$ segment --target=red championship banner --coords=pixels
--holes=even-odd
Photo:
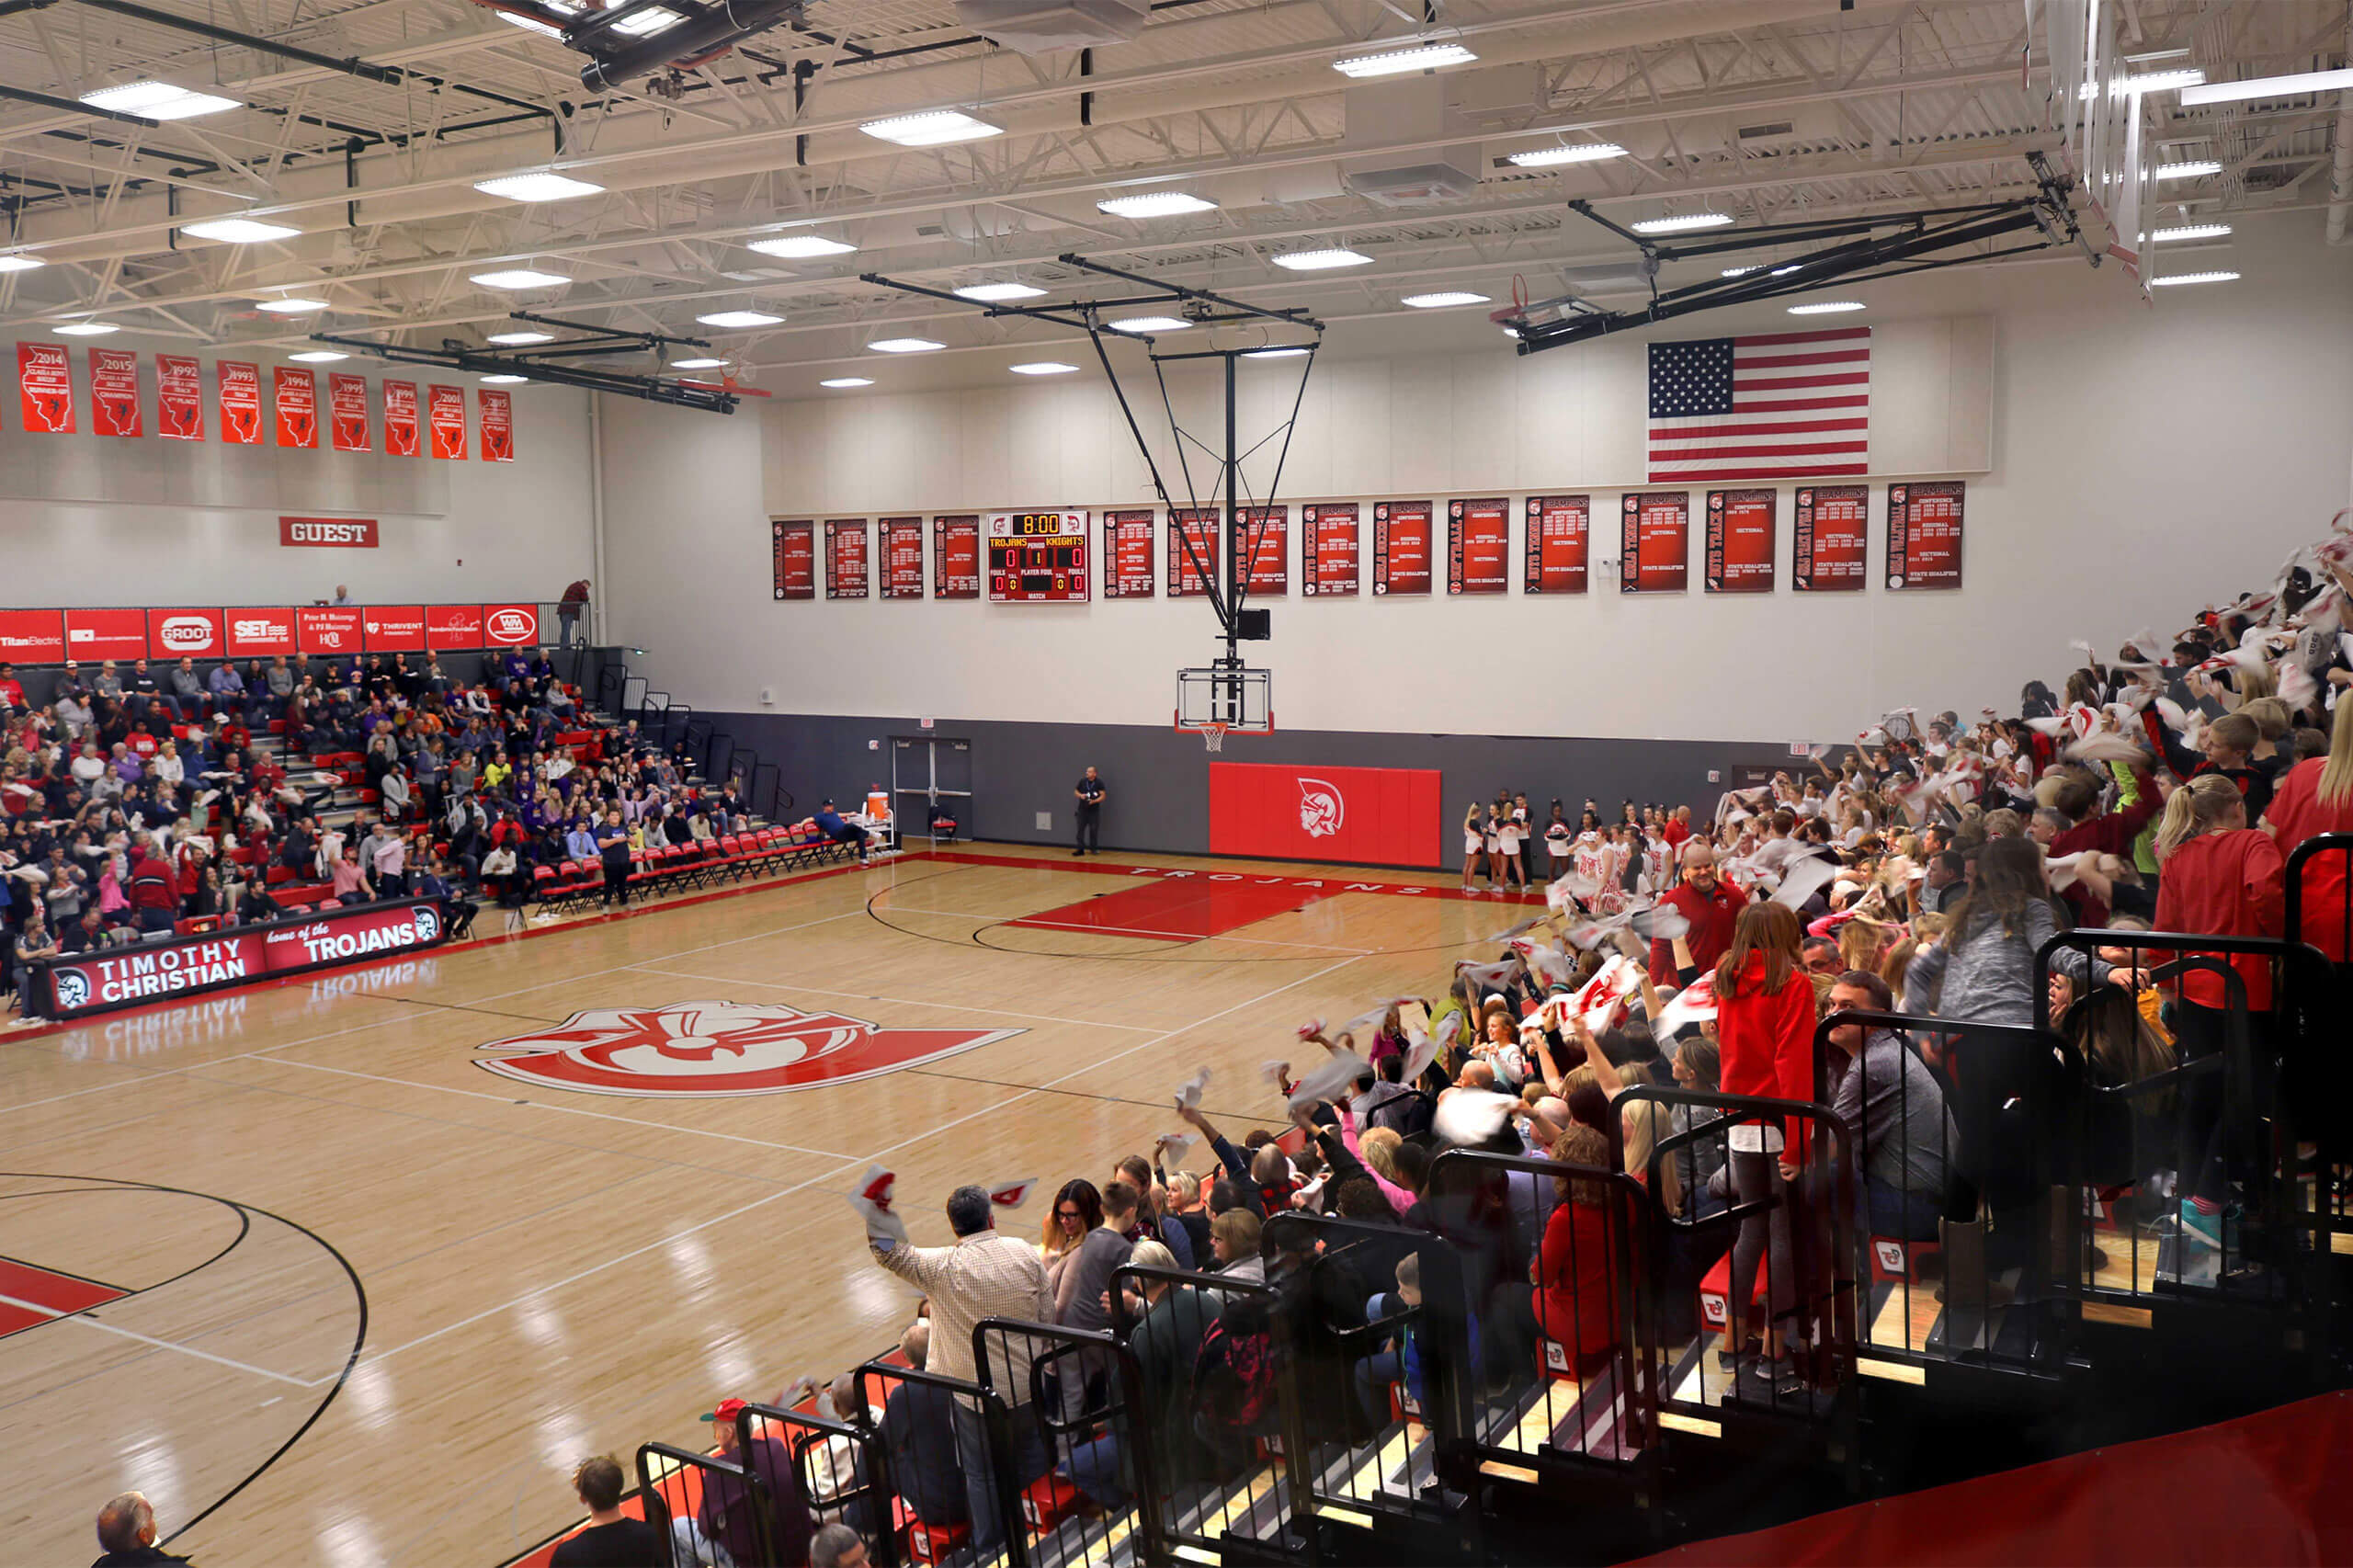
[[[445,460],[464,460],[467,455],[466,411],[463,389],[432,383],[427,390],[427,410],[432,457]]]
[[[419,414],[417,390],[414,383],[388,381],[381,383],[385,449],[388,455],[412,457],[419,454]]]
[[[1622,499],[1622,528],[1620,560],[1620,592],[1683,592],[1688,590],[1688,494],[1683,491],[1629,493]]]
[[[1218,549],[1219,514],[1210,509],[1171,509],[1167,546],[1168,597],[1201,597],[1209,591],[1208,585],[1222,580]]]
[[[1868,543],[1868,486],[1859,485],[1800,487],[1795,494],[1794,525],[1795,540],[1794,587],[1801,591],[1860,591],[1866,584]]]
[[[1590,495],[1530,495],[1526,502],[1523,593],[1582,594],[1587,591],[1590,548]]]
[[[1507,591],[1508,501],[1499,497],[1449,501],[1448,508],[1448,593],[1452,594],[1500,594]]]
[[[358,653],[363,647],[362,611],[358,608],[325,607],[299,607],[295,612],[298,648],[301,653],[340,655]]]
[[[512,462],[514,458],[512,395],[503,389],[478,388],[481,426],[481,459],[485,461]]]
[[[1307,505],[1302,507],[1302,595],[1308,597],[1353,597],[1358,592],[1359,509],[1356,503]]]
[[[1431,592],[1433,548],[1432,504],[1427,501],[1375,503],[1373,509],[1373,593],[1377,596],[1398,595],[1426,595]]]
[[[1888,507],[1888,566],[1890,589],[1957,589],[1962,585],[1962,555],[1964,485],[1961,481],[1890,485]]]
[[[980,597],[980,519],[976,514],[938,516],[933,521],[933,596],[935,599],[972,599]],[[788,595],[783,592],[780,574],[779,597],[811,597],[811,592]]]
[[[280,547],[322,548],[379,548],[378,521],[369,519],[281,516],[279,519]]]
[[[1155,590],[1154,552],[1156,515],[1152,508],[1106,511],[1103,522],[1103,598],[1154,597]]]
[[[197,358],[160,353],[156,356],[160,435],[166,439],[202,440],[204,436],[201,366]]]
[[[136,351],[95,347],[88,350],[94,429],[98,435],[134,437],[143,435],[143,423],[139,384],[139,364]]]
[[[319,443],[316,377],[307,367],[277,367],[273,369],[276,437],[278,447],[315,450]]]
[[[815,598],[815,559],[813,520],[773,520],[772,527],[774,562],[774,598],[778,600],[806,600]]]
[[[1709,491],[1705,546],[1705,588],[1711,593],[1771,593],[1776,585],[1778,492],[1770,487]]]
[[[291,655],[298,652],[294,610],[290,608],[233,607],[224,611],[228,654],[233,657]]]
[[[63,611],[51,609],[0,609],[0,660],[35,665],[61,664],[64,659],[66,647]]]
[[[1288,589],[1289,506],[1238,507],[1233,540],[1236,573],[1245,584],[1244,597],[1286,597]]]
[[[369,607],[362,610],[362,630],[365,648],[370,653],[423,652],[426,647],[425,608],[421,606],[400,606],[392,607]]]
[[[485,645],[482,608],[479,605],[439,605],[426,607],[425,614],[426,644],[428,652],[478,649]]]
[[[227,647],[223,613],[215,608],[153,608],[147,611],[148,657],[160,662],[183,658],[217,658],[224,656]]]
[[[254,363],[216,361],[220,424],[223,443],[258,445],[262,441],[263,428],[259,370]]]
[[[332,372],[328,376],[331,438],[333,449],[339,452],[366,452],[371,450],[368,381],[361,375]]]
[[[93,608],[65,610],[66,655],[76,660],[97,659],[133,660],[146,656],[148,642],[145,611],[138,608]]]
[[[824,523],[825,597],[829,599],[865,599],[870,596],[869,536],[867,519],[827,519]]]
[[[921,517],[884,517],[878,523],[882,580],[881,597],[886,599],[922,599],[925,596],[923,547],[924,521]]]
[[[1210,842],[1211,854],[1380,865],[1436,866],[1440,863],[1442,819],[1439,770],[1368,767],[1325,767],[1212,762],[1210,766]]]
[[[27,342],[17,345],[23,427],[29,433],[74,433],[75,428],[70,361],[65,345]]]
[[[530,604],[489,604],[483,607],[483,627],[486,645],[496,647],[517,647],[536,644],[540,641],[537,606]]]

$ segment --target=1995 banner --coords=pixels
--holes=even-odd
[[[288,919],[155,943],[78,954],[36,965],[29,988],[40,1013],[51,1018],[69,1019],[126,1006],[251,983],[265,979],[436,946],[447,937],[446,906],[439,899],[415,899],[337,909],[310,919]]]

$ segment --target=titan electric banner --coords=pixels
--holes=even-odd
[[[210,608],[152,608],[146,612],[148,633],[148,657],[159,662],[188,658],[218,658],[223,656],[227,647],[222,610]]]
[[[295,612],[297,642],[301,654],[339,655],[356,653],[363,650],[362,612],[359,608],[329,607],[298,607]]]
[[[1893,485],[1889,487],[1888,519],[1888,568],[1890,589],[1954,589],[1961,586],[1964,485],[1961,481]]]
[[[465,460],[468,450],[464,389],[432,383],[427,389],[427,410],[433,458],[443,460]]]
[[[222,360],[215,365],[222,440],[228,444],[259,445],[263,437],[263,424],[259,371],[256,364]]]
[[[1706,520],[1705,587],[1711,593],[1771,593],[1776,585],[1778,492],[1770,487],[1709,491]]]
[[[881,598],[921,600],[925,596],[923,548],[924,520],[919,517],[885,517],[878,520],[881,572]]]
[[[1868,486],[1859,485],[1799,487],[1795,494],[1794,520],[1795,554],[1793,575],[1795,588],[1801,591],[1861,591],[1866,585],[1868,543]]]
[[[228,655],[234,657],[292,655],[299,651],[295,627],[295,612],[291,607],[273,608],[235,607],[225,611]]]
[[[94,429],[98,435],[134,437],[143,435],[142,403],[140,396],[138,356],[135,351],[94,347],[88,350]]]
[[[1302,594],[1306,597],[1356,597],[1359,588],[1359,508],[1356,503],[1307,505],[1302,507]]]
[[[772,528],[775,600],[813,599],[815,596],[815,567],[813,520],[773,520]]]
[[[1432,591],[1433,506],[1428,501],[1375,503],[1373,509],[1373,593],[1377,595],[1427,595]]]
[[[1294,767],[1212,761],[1210,765],[1210,846],[1211,854],[1360,864],[1437,866],[1441,863],[1442,835],[1441,773],[1434,769]],[[1344,891],[1345,883],[1335,879],[1333,892]]]
[[[426,606],[425,613],[426,644],[428,652],[477,649],[485,645],[482,607],[473,605]]]
[[[1244,506],[1237,509],[1233,535],[1235,572],[1245,584],[1244,597],[1287,597],[1289,543],[1288,504],[1269,506]]]
[[[59,664],[64,661],[66,645],[63,611],[51,609],[0,609],[0,660],[35,665]]]
[[[138,608],[66,609],[66,657],[77,660],[134,660],[146,655],[148,642],[145,611]]]
[[[1523,592],[1529,594],[1584,594],[1588,588],[1590,545],[1590,494],[1530,496],[1526,501]]]
[[[1103,598],[1148,598],[1155,596],[1154,551],[1156,514],[1153,509],[1111,510],[1104,513],[1102,561]]]
[[[204,432],[201,364],[195,357],[161,354],[156,355],[159,435],[167,439],[203,440]]]
[[[481,459],[485,461],[512,462],[515,458],[512,403],[511,394],[502,389],[482,388],[478,390],[481,427]]]
[[[864,599],[870,597],[869,534],[867,518],[828,519],[824,521],[825,597],[829,599]]]
[[[1683,592],[1688,590],[1688,493],[1680,491],[1629,493],[1621,500],[1622,520],[1620,563],[1620,592]]]
[[[1168,597],[1200,597],[1208,592],[1206,583],[1220,581],[1222,574],[1219,560],[1218,513],[1208,509],[1171,509],[1167,548]]]
[[[330,372],[328,377],[331,442],[333,449],[339,452],[366,452],[370,450],[369,383],[362,375]]]
[[[1500,594],[1507,591],[1508,502],[1503,497],[1449,501],[1448,508],[1448,592],[1451,594]]]
[[[977,599],[980,596],[980,517],[975,514],[938,516],[933,522],[933,597],[937,599]],[[811,597],[805,593],[782,597]]]
[[[365,648],[371,653],[422,652],[426,649],[425,608],[421,606],[369,607],[362,610],[362,631]]]
[[[23,426],[28,432],[72,434],[75,429],[70,360],[64,344],[18,343],[20,398]]]
[[[381,383],[386,452],[390,455],[414,457],[419,454],[419,415],[417,389],[414,383],[388,381]]]

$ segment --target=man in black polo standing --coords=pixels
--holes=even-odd
[[[1090,765],[1074,789],[1076,845],[1073,856],[1083,856],[1091,848],[1099,855],[1099,814],[1107,791],[1096,767]]]
[[[605,891],[600,904],[608,906],[617,901],[625,911],[627,906],[629,879],[631,869],[631,846],[620,811],[614,807],[608,812],[605,823],[597,829],[595,836],[605,878]]]

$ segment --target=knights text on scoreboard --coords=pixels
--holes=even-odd
[[[1079,510],[993,514],[987,517],[989,598],[997,603],[1053,602],[1086,602],[1089,598],[1089,552],[1090,514]]]

